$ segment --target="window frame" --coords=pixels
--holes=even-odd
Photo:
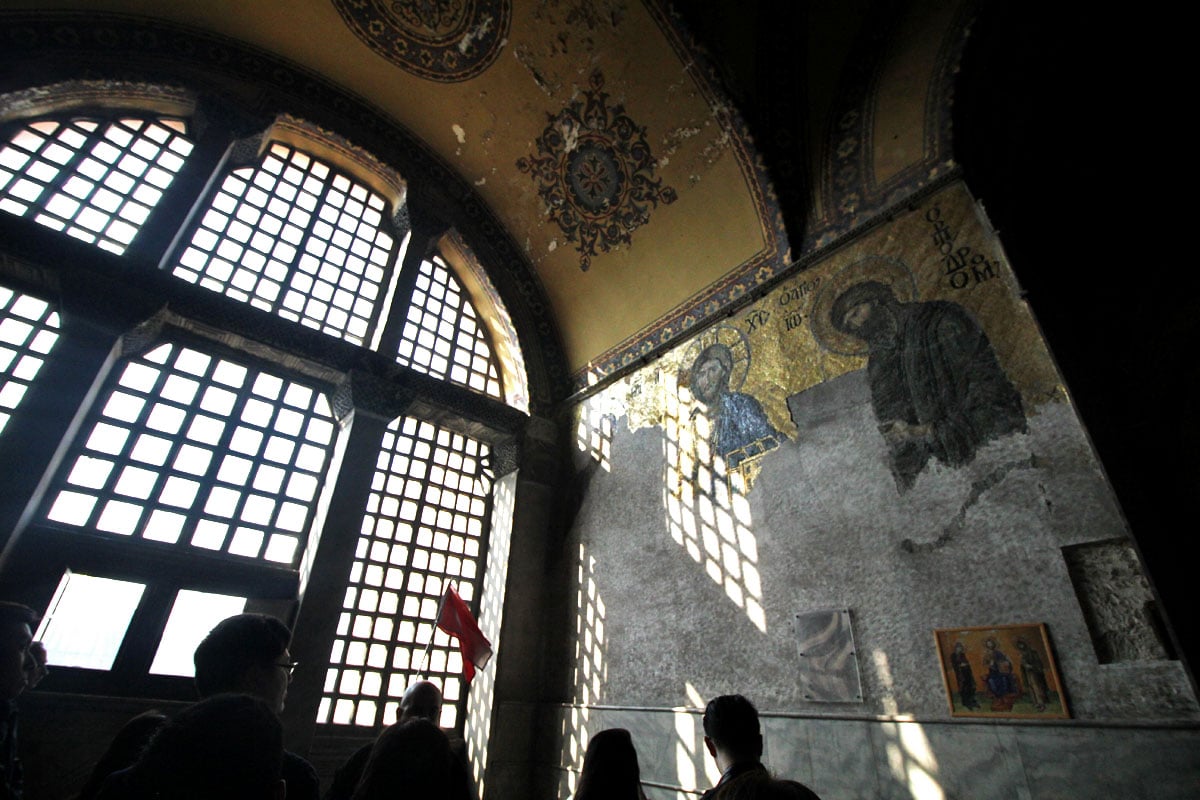
[[[273,356],[302,360],[306,384],[318,373],[342,403],[333,402],[337,419],[354,409],[381,413],[360,399],[354,388],[364,385],[383,386],[385,407],[400,404],[429,420],[481,441],[493,450],[512,447],[528,415],[476,391],[433,378],[395,363],[395,353],[382,352],[383,327],[402,324],[412,301],[413,258],[431,257],[432,236],[406,249],[404,232],[394,233],[392,288],[379,299],[391,305],[379,313],[380,327],[362,346],[342,341],[177,279],[165,268],[195,214],[202,213],[211,196],[209,187],[228,173],[227,159],[240,140],[228,140],[224,150],[213,147],[211,131],[197,140],[193,158],[201,151],[201,187],[195,173],[173,183],[124,254],[118,256],[39,225],[31,219],[0,213],[0,278],[8,287],[53,302],[75,336],[81,327],[114,338],[162,333],[163,323],[154,310],[170,307],[168,327],[176,324],[185,336],[199,336],[207,353],[215,340],[241,354],[243,347],[275,372],[280,369]],[[246,610],[270,613],[293,625],[301,602],[303,578],[295,569],[259,564],[239,564],[218,553],[170,553],[177,546],[143,541],[114,559],[111,535],[59,528],[31,517],[30,510],[45,505],[49,481],[70,440],[65,430],[46,463],[39,489],[28,494],[19,535],[9,540],[0,569],[0,589],[43,609],[66,569],[97,576],[145,582],[146,587],[111,671],[59,667],[44,682],[43,689],[72,693],[191,699],[194,695],[191,679],[150,675],[147,671],[176,591],[186,589],[250,596]],[[483,586],[493,505],[488,495],[486,524],[478,563],[479,587]],[[126,301],[107,312],[97,308],[92,293],[100,285]],[[88,388],[75,387],[73,402],[80,420],[88,412]],[[494,332],[479,321],[496,360]],[[458,726],[466,720],[464,690]],[[4,442],[0,439],[0,465],[4,463]],[[313,524],[325,526],[322,511]],[[86,116],[86,106],[71,110]],[[337,474],[325,488],[343,479]]]

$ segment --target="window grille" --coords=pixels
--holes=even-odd
[[[38,632],[52,648],[56,665],[113,674],[82,676],[73,688],[119,690],[132,678],[138,691],[174,690],[173,678],[191,675],[191,651],[216,621],[245,608],[283,609],[294,603],[292,577],[304,587],[323,511],[317,505],[336,472],[338,430],[325,391],[266,359],[172,328],[157,345],[121,358],[100,383],[63,401],[82,411],[49,479],[39,488],[33,518],[21,538],[47,589],[63,576]],[[401,694],[420,671],[443,688],[443,726],[462,722],[467,695],[458,647],[434,625],[439,599],[450,582],[469,604],[480,594],[491,502],[481,473],[488,446],[412,417],[393,422],[382,444],[320,707],[319,723],[370,727],[395,721]],[[405,184],[397,174],[380,183],[369,158],[323,161],[321,144],[292,146],[309,131],[302,122],[277,127],[256,163],[217,175],[182,231],[151,229],[155,241],[178,241],[162,265],[176,277],[288,320],[364,348],[381,339],[404,247],[391,221]],[[171,215],[151,214],[169,192],[195,147],[182,100],[173,112],[79,111],[6,124],[0,139],[0,209],[122,256],[143,227],[165,228]],[[503,400],[500,370],[485,324],[449,266],[437,256],[420,264],[410,307],[392,315],[403,324],[398,362],[455,385]],[[59,313],[43,300],[0,286],[0,435],[62,335]],[[167,306],[191,293],[177,281],[145,281]],[[283,358],[313,359],[338,374],[298,338],[298,347],[275,343]],[[205,315],[198,324],[226,343],[221,319]],[[218,152],[220,142],[202,141],[205,152]],[[194,197],[168,198],[191,207]],[[157,648],[144,638],[161,632]],[[83,322],[96,320],[81,306]]]
[[[257,167],[237,168],[226,176],[174,268],[174,275],[303,325],[360,345],[370,340],[391,275],[396,240],[385,230],[385,203],[383,198],[304,152],[274,142]]]
[[[435,626],[439,602],[449,582],[469,604],[475,596],[482,571],[484,539],[489,510],[488,493],[479,475],[487,446],[413,418],[399,418],[390,425],[381,447],[331,657],[318,716],[319,723],[365,726],[395,723],[401,695],[420,672],[440,686],[445,696],[441,724],[452,728],[459,718],[465,693],[460,677],[462,662],[456,644]],[[427,664],[423,657],[432,638]]]
[[[186,136],[185,122],[176,119],[124,117],[113,120],[78,118],[67,120],[42,119],[21,127],[0,152],[0,209],[25,217],[119,255],[124,252],[183,165],[193,146]]]
[[[335,438],[335,426],[326,397],[312,388],[266,371],[174,343],[166,343],[128,361],[93,410],[56,483],[46,517],[60,524],[175,545],[185,545],[294,566],[309,526]]]
[[[0,433],[2,433],[12,414],[22,400],[57,340],[60,323],[59,315],[44,301],[0,286]]]
[[[439,257],[421,264],[399,349],[398,362],[417,370],[502,400],[502,391],[495,356],[475,310],[458,281]]]

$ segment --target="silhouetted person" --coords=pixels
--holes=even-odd
[[[751,702],[741,695],[722,695],[708,702],[703,716],[704,740],[706,748],[723,774],[715,787],[704,793],[702,800],[726,799],[727,793],[744,788],[748,791],[762,782],[773,780],[761,761],[763,750],[763,741],[757,711]],[[807,793],[799,796],[805,800],[819,800],[816,795],[797,783]],[[754,784],[754,787],[741,787],[742,783]]]
[[[36,684],[45,673],[45,649],[33,641],[33,627],[38,621],[37,614],[28,606],[0,600],[0,800],[20,800],[23,796],[23,778],[18,752],[18,718],[16,700],[21,693]]]
[[[601,731],[591,737],[586,750],[578,788],[574,794],[574,800],[646,800],[640,782],[640,773],[637,755],[629,730],[614,728]]]
[[[163,800],[284,800],[287,792],[282,773],[283,750],[282,727],[273,709],[262,699],[243,694],[224,694],[208,698],[183,710],[158,730],[132,772],[131,783],[139,797],[154,797]]]
[[[294,664],[289,653],[291,633],[281,621],[269,615],[246,613],[229,617],[216,625],[198,646],[194,654],[196,688],[203,699],[222,693],[248,694],[261,700],[277,715],[283,709]],[[284,750],[282,774],[287,784],[287,800],[319,800],[319,778],[311,764],[298,755]],[[122,797],[128,770],[113,774],[104,784],[99,798]]]
[[[399,714],[395,727],[416,719],[422,719],[437,725],[440,721],[443,702],[442,692],[436,684],[427,680],[418,680],[407,688],[400,701]],[[323,800],[349,800],[362,777],[375,742],[360,747],[335,774],[333,781]],[[466,742],[451,732],[443,731],[448,736],[452,753],[460,769],[470,778],[470,769],[466,751]]]
[[[295,665],[290,656],[291,631],[279,619],[263,614],[243,613],[223,620],[214,627],[196,649],[194,656],[196,687],[203,698],[219,693],[240,692],[260,698],[278,715],[283,709]],[[287,783],[287,800],[319,800],[319,778],[311,764],[296,754],[284,750],[283,776]]]
[[[817,796],[802,784],[795,781],[770,777],[767,771],[747,773],[723,787],[714,795],[719,800],[818,800]]]
[[[114,773],[129,768],[138,761],[146,746],[156,732],[166,723],[168,718],[159,711],[151,710],[137,716],[124,725],[94,767],[88,781],[76,797],[76,800],[93,800],[98,794],[106,779]]]
[[[400,704],[400,712],[398,723],[414,719],[425,719],[438,725],[440,721],[443,698],[440,688],[432,682],[427,680],[420,680],[408,687],[402,697]]]
[[[361,779],[352,796],[352,800],[468,800],[471,796],[468,774],[464,774],[461,763],[452,754],[449,740],[444,732],[429,720],[417,718],[388,727],[380,735],[373,747]]]

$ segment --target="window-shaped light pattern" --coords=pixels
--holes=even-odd
[[[23,399],[28,389],[44,362],[46,356],[57,341],[60,322],[59,315],[44,301],[0,286],[0,433],[2,433],[13,411]]]
[[[52,488],[46,515],[53,523],[180,546],[189,546],[294,566],[299,558],[334,444],[335,426],[326,396],[312,388],[280,376],[175,343],[165,343],[126,361],[93,407]]]
[[[476,441],[409,417],[394,421],[383,439],[318,712],[318,723],[366,726],[394,723],[403,691],[422,672],[442,688],[445,701],[440,724],[452,728],[460,717],[466,693],[461,678],[462,662],[456,643],[434,625],[446,584],[454,584],[461,597],[470,604],[478,592],[489,502],[479,470],[488,448]]]
[[[105,670],[111,669],[145,589],[144,583],[117,580],[67,571],[62,578],[50,606],[43,615],[36,636],[53,655],[51,659],[53,665]]]
[[[463,292],[461,285],[442,261],[436,258],[422,262],[399,348],[398,362],[425,373],[500,399],[502,391],[495,357],[475,309]]]
[[[0,210],[26,217],[117,254],[123,253],[185,162],[193,147],[182,119],[123,117],[111,120],[80,118],[62,120],[46,119],[23,126],[0,151]]]
[[[196,649],[211,629],[224,619],[244,612],[247,601],[246,597],[226,595],[184,589],[178,591],[149,671],[153,674],[194,677],[195,673],[193,656]]]
[[[396,242],[384,229],[386,205],[382,197],[305,153],[279,143],[273,143],[258,166],[236,169],[226,176],[174,267],[174,275],[254,306],[359,345],[368,341],[380,312],[378,301],[385,296]]]

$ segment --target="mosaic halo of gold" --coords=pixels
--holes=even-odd
[[[839,354],[856,356],[865,355],[868,350],[867,342],[838,330],[831,321],[830,314],[833,304],[842,293],[853,285],[867,281],[876,281],[889,286],[899,302],[911,302],[918,299],[915,280],[911,269],[898,259],[884,256],[868,256],[843,268],[824,283],[814,301],[809,323],[813,336],[824,349]]]
[[[691,387],[691,378],[696,359],[708,346],[719,343],[729,348],[733,361],[731,373],[728,380],[728,390],[735,392],[739,391],[743,385],[749,371],[750,355],[749,343],[745,334],[740,329],[721,323],[693,339],[685,351],[678,382],[680,386]]]

